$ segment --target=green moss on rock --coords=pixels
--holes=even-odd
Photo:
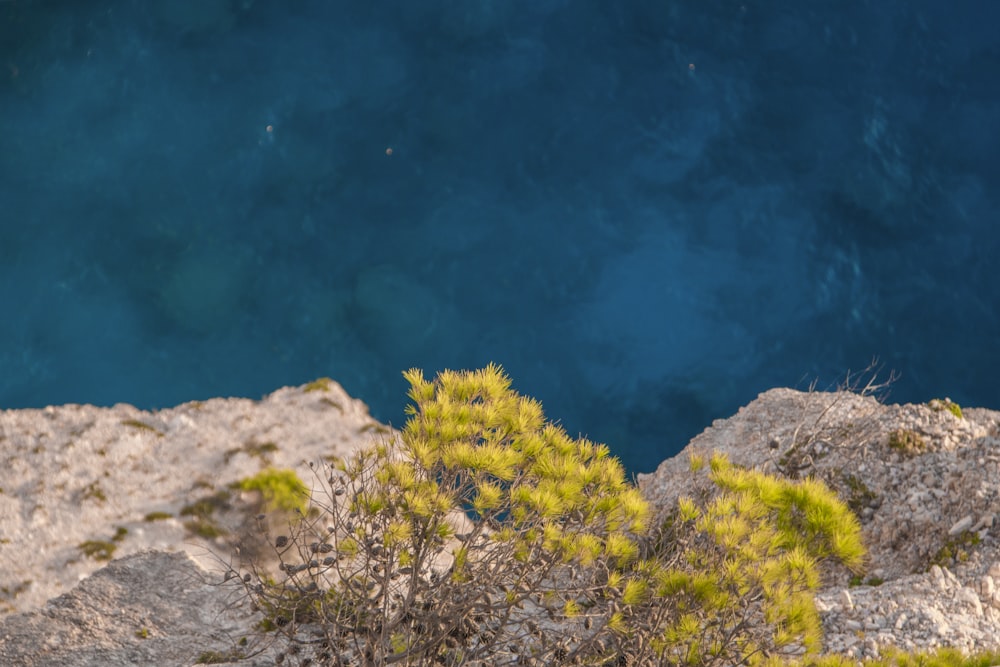
[[[318,391],[329,391],[333,384],[333,380],[328,377],[322,377],[308,383],[303,387],[303,391],[307,393]]]
[[[252,477],[241,480],[232,486],[244,491],[255,491],[260,492],[268,510],[298,511],[305,513],[309,496],[309,490],[294,471],[286,469],[267,468],[256,475]]]
[[[949,398],[945,397],[944,399],[933,399],[928,402],[928,406],[933,410],[938,412],[946,410],[959,419],[963,419],[963,414],[960,405],[954,402]]]

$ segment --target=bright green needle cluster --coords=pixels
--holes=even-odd
[[[610,563],[619,568],[637,559],[640,549],[638,537],[647,528],[649,507],[606,446],[571,436],[545,418],[540,403],[517,393],[499,365],[473,371],[445,371],[428,381],[418,369],[403,373],[410,385],[408,419],[400,435],[380,442],[332,465],[325,479],[328,500],[316,516],[289,527],[293,533],[273,539],[285,579],[265,579],[248,589],[268,618],[268,628],[286,634],[293,643],[304,623],[322,627],[325,645],[335,648],[346,662],[360,660],[372,664],[458,664],[494,655],[500,646],[521,645],[542,661],[569,655],[569,637],[548,637],[534,629],[537,614],[582,618],[593,616],[594,596]],[[626,592],[628,601],[643,598],[642,584],[631,583]]]
[[[649,638],[646,661],[680,665],[754,664],[764,657],[795,647],[813,655],[820,648],[821,626],[812,598],[820,583],[818,566],[822,560],[837,559],[855,571],[862,566],[864,553],[858,520],[830,489],[817,480],[790,481],[733,465],[721,455],[714,455],[707,474],[719,491],[702,505],[683,497],[644,559],[621,575],[626,583],[621,594],[628,643],[640,635]],[[692,473],[703,470],[704,460],[693,458]]]
[[[627,482],[620,462],[609,454],[607,446],[569,437],[563,429],[545,420],[540,403],[511,390],[511,381],[496,364],[473,372],[442,371],[433,382],[426,380],[418,369],[404,374],[411,386],[409,396],[413,400],[398,452],[386,450],[379,464],[386,473],[379,479],[388,484],[387,492],[404,495],[404,507],[414,514],[426,517],[428,510],[465,512],[484,531],[515,544],[517,553],[531,553],[538,548],[565,561],[580,560],[592,561],[599,556],[618,556],[623,547],[615,540],[625,533],[643,530],[649,509],[637,490]],[[401,462],[390,461],[392,455],[401,455]]]

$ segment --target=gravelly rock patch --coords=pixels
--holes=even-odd
[[[174,666],[191,665],[207,654],[227,656],[259,618],[235,597],[233,589],[220,586],[218,579],[205,572],[183,551],[171,552],[143,552],[115,560],[83,581],[71,591],[52,600],[38,611],[10,615],[0,626],[0,663],[25,667],[80,667],[84,666],[121,667],[140,665]],[[273,656],[265,651],[252,660],[241,661],[243,665],[274,665]],[[262,647],[246,646],[247,651]]]

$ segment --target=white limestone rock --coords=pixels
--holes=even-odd
[[[202,651],[226,651],[252,628],[256,616],[234,602],[233,591],[216,585],[254,500],[235,493],[224,519],[233,530],[232,540],[204,540],[186,530],[179,509],[269,465],[292,468],[308,479],[306,462],[346,455],[377,437],[392,437],[392,431],[372,420],[365,407],[332,382],[324,389],[282,388],[258,402],[241,399],[216,399],[148,413],[126,405],[104,408],[75,405],[0,413],[0,614],[0,664],[73,666],[142,664],[189,665]],[[850,586],[846,570],[830,569],[816,598],[825,633],[824,650],[857,657],[874,656],[889,645],[907,650],[946,645],[969,651],[1000,647],[1000,543],[994,518],[1000,510],[1000,412],[966,408],[964,419],[921,405],[881,405],[876,400],[846,393],[807,393],[775,388],[695,438],[680,455],[663,462],[654,474],[639,476],[640,489],[655,507],[666,508],[705,484],[688,472],[688,454],[721,451],[736,463],[795,478],[813,474],[827,482],[858,513],[869,553],[868,585]],[[126,556],[106,566],[80,553],[81,541],[117,538],[115,556]],[[891,445],[891,434],[902,431],[919,436],[910,451]],[[274,664],[266,652],[241,664]],[[145,521],[149,512],[170,512],[172,519]]]
[[[160,667],[187,667],[209,652],[223,657],[239,646],[242,637],[250,638],[241,650],[248,654],[262,648],[263,652],[240,663],[248,667],[274,664],[274,656],[252,638],[252,627],[261,618],[234,598],[235,589],[223,586],[184,552],[148,552],[136,553],[114,561],[87,578],[71,591],[50,601],[39,610],[9,616],[0,623],[0,664],[24,667],[124,667],[138,665],[156,665]]]
[[[150,549],[187,552],[206,569],[217,569],[231,554],[255,500],[254,496],[231,491],[229,484],[254,475],[267,466],[294,469],[308,486],[313,480],[306,462],[346,455],[389,429],[373,420],[365,406],[332,381],[305,387],[284,387],[258,401],[239,398],[218,398],[148,413],[123,403],[107,409],[83,404],[0,412],[0,614],[37,609],[49,599],[65,592],[106,563],[84,555],[78,545],[90,541],[111,543],[116,557]],[[229,512],[221,511],[217,521],[233,532],[229,539],[207,539],[191,533],[183,524],[192,518],[179,513],[186,506],[214,494],[229,494]],[[153,512],[170,514],[172,518],[151,521],[146,518]]]

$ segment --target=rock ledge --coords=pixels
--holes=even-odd
[[[333,382],[279,390],[260,401],[218,398],[149,414],[123,404],[108,409],[79,406],[0,412],[0,518],[0,599],[8,615],[0,622],[0,663],[33,666],[134,665],[190,665],[207,650],[224,655],[259,621],[230,586],[220,586],[226,565],[216,554],[229,554],[241,542],[240,525],[255,508],[254,499],[233,492],[218,521],[231,532],[221,540],[197,537],[184,527],[183,507],[267,466],[293,467],[305,478],[308,462],[347,454],[389,429],[372,420],[365,407]],[[795,478],[814,474],[829,483],[860,516],[871,559],[865,585],[850,586],[846,572],[832,572],[816,600],[824,623],[825,650],[858,657],[877,655],[883,647],[924,648],[946,645],[969,651],[1000,647],[1000,412],[968,408],[962,417],[924,405],[883,405],[871,398],[847,393],[808,393],[778,388],[764,393],[729,419],[719,420],[651,474],[639,476],[639,486],[653,506],[666,507],[696,487],[688,470],[688,455],[723,451],[736,463]],[[80,542],[102,536],[112,541],[120,558],[105,566],[80,552]],[[248,652],[263,651],[240,665],[274,664],[266,647],[246,646]],[[150,512],[170,513],[173,519],[147,521]]]

